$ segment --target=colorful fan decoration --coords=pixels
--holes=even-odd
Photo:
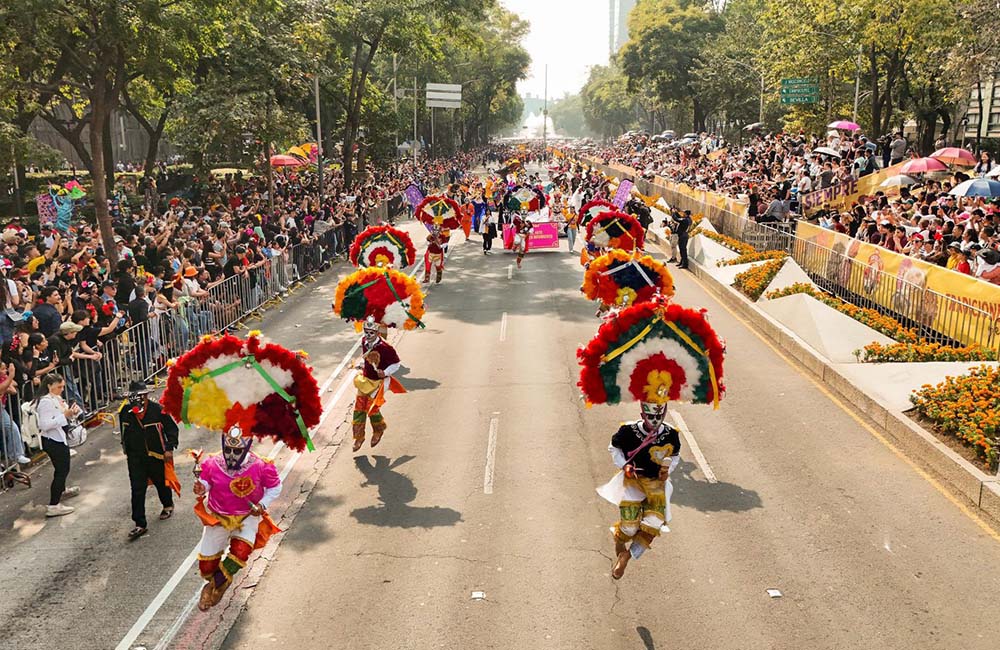
[[[600,214],[604,212],[617,211],[618,209],[615,205],[605,200],[599,199],[594,199],[583,205],[579,212],[580,224],[585,225]]]
[[[592,219],[587,225],[585,241],[594,243],[601,248],[622,249],[628,251],[643,248],[645,230],[635,217],[623,212],[612,211],[601,213]]]
[[[716,408],[724,392],[723,379],[724,346],[706,319],[705,312],[686,308],[659,298],[631,306],[601,326],[596,337],[576,353],[582,368],[579,385],[588,404],[614,404],[629,400],[659,403],[674,401],[701,404],[713,404]]]
[[[388,226],[372,226],[360,233],[352,242],[349,252],[350,262],[355,266],[386,268],[400,268],[414,264],[416,257],[416,249],[409,235],[404,231]]]
[[[506,204],[508,208],[515,211],[532,212],[539,210],[546,205],[546,198],[544,192],[539,189],[526,186],[522,186],[516,188],[507,195]]]
[[[423,300],[424,296],[419,285],[410,275],[390,268],[367,267],[360,269],[341,280],[336,289],[334,311],[343,319],[360,323],[370,316],[387,327],[400,327],[407,330],[425,327],[421,320],[425,312]]]
[[[204,337],[199,344],[170,365],[166,389],[161,398],[164,411],[179,422],[224,431],[237,424],[244,434],[280,440],[292,450],[314,449],[307,430],[318,424],[322,410],[318,387],[311,370],[304,362],[305,354],[293,352],[277,344],[261,342],[258,332],[252,331],[246,340],[230,335]]]
[[[416,206],[415,211],[416,218],[427,226],[439,225],[444,230],[453,230],[460,227],[460,205],[452,199],[445,196],[431,195],[425,198]]]
[[[657,295],[669,298],[673,296],[674,290],[672,277],[664,264],[647,255],[641,255],[613,249],[591,262],[585,273],[582,288],[583,293],[591,300],[598,300],[605,306],[620,308],[625,308],[638,303],[647,301]]]

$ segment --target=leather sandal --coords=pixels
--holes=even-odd
[[[144,535],[148,532],[147,528],[137,526],[131,530],[128,534],[128,540],[133,541]]]
[[[159,520],[165,520],[170,519],[174,511],[174,506],[169,507],[164,507],[159,516]]]

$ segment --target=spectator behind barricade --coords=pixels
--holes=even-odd
[[[12,338],[15,325],[21,318],[20,313],[21,297],[16,283],[6,275],[13,265],[9,259],[0,259],[0,304],[3,308],[3,312],[0,316],[0,346],[9,344]]]
[[[43,288],[39,293],[40,304],[36,305],[32,311],[39,324],[39,331],[47,337],[51,336],[57,332],[63,318],[62,307],[62,296],[58,287],[49,285]]]
[[[10,410],[13,404],[10,396],[17,393],[18,388],[15,378],[16,371],[12,363],[0,364],[0,430],[3,434],[0,438],[0,450],[2,457],[1,467],[7,467],[15,463],[25,465],[31,462],[26,455],[19,428],[11,416]]]

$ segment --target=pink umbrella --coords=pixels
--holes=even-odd
[[[856,131],[860,129],[860,125],[850,121],[844,120],[839,120],[829,124],[828,128],[841,130]]]
[[[946,164],[935,158],[931,157],[926,157],[907,161],[900,170],[901,173],[906,175],[916,173],[921,173],[947,170]]]
[[[964,149],[953,147],[939,149],[930,155],[931,157],[947,164],[970,167],[975,166],[976,162],[975,156],[969,151]]]
[[[731,171],[724,174],[724,178],[742,178],[746,176],[745,172],[739,171]]]
[[[281,154],[271,156],[270,161],[271,166],[275,167],[292,166],[299,167],[297,166],[302,166],[306,163],[299,158],[289,155]]]

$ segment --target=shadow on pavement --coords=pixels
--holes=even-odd
[[[384,527],[413,528],[430,528],[456,525],[461,519],[461,513],[453,509],[434,506],[428,507],[415,507],[407,504],[415,500],[418,491],[411,479],[395,470],[400,466],[412,460],[414,456],[402,456],[392,461],[384,456],[374,456],[374,465],[368,456],[355,457],[355,465],[365,478],[360,487],[377,486],[380,505],[357,509],[350,513],[359,523]]]
[[[636,630],[644,645],[645,650],[655,650],[655,644],[651,633],[645,626],[637,626]]]
[[[409,377],[409,373],[410,369],[403,365],[394,376],[398,378],[408,392],[433,389],[440,385],[439,381],[427,378],[413,377]]]
[[[672,504],[693,508],[702,512],[743,512],[762,507],[762,501],[758,493],[727,482],[710,483],[706,481],[699,481],[691,478],[691,472],[698,467],[693,463],[683,461],[678,468],[679,480],[674,483],[675,488],[671,500]]]

